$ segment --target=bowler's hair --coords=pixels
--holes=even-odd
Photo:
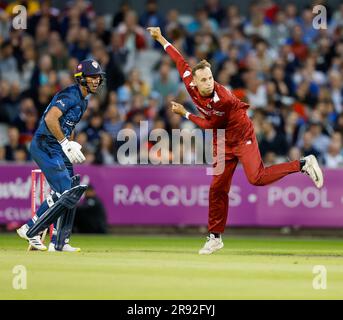
[[[211,64],[207,61],[205,60],[201,60],[192,70],[192,75],[194,76],[197,70],[199,70],[204,69],[208,67],[209,68],[211,68]]]

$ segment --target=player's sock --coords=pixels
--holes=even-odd
[[[215,238],[220,238],[221,236],[221,234],[219,233],[209,233],[213,235],[214,235]]]

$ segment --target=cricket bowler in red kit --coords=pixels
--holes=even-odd
[[[292,173],[302,172],[308,175],[319,189],[323,184],[323,175],[316,159],[312,154],[300,160],[264,167],[260,153],[252,122],[247,115],[248,104],[241,101],[222,85],[214,81],[210,65],[207,61],[203,60],[191,69],[178,50],[163,37],[159,27],[151,27],[147,29],[153,38],[161,44],[175,63],[188,92],[197,108],[203,117],[191,114],[180,104],[172,101],[172,111],[185,117],[204,129],[214,129],[213,136],[214,151],[217,150],[217,129],[225,129],[225,152],[225,164],[223,170],[218,174],[214,174],[209,193],[209,214],[208,227],[209,235],[204,246],[198,254],[210,254],[224,247],[221,236],[225,228],[228,214],[229,192],[232,179],[235,169],[240,160],[249,182],[254,185],[261,186],[270,184]],[[213,156],[217,156],[215,151]]]

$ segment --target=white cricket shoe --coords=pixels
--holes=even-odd
[[[23,226],[16,230],[18,235],[22,238],[28,241],[31,246],[36,249],[42,251],[46,251],[47,249],[47,247],[43,244],[40,236],[38,235],[34,237],[30,238],[28,238],[26,234],[29,229],[28,225],[26,224],[23,225]]]
[[[63,252],[80,252],[81,250],[82,249],[75,247],[73,247],[69,244],[67,243],[63,246],[62,251]],[[49,245],[49,247],[48,251],[51,252],[58,252],[55,248],[54,242],[53,244],[52,241]]]
[[[207,237],[207,240],[203,248],[199,250],[199,254],[202,255],[207,255],[211,254],[216,251],[224,247],[221,237],[217,238],[212,234],[209,234],[211,235]]]
[[[315,156],[314,155],[310,155],[301,159],[306,161],[304,166],[302,167],[301,171],[309,176],[313,181],[317,188],[321,188],[323,185],[323,175],[322,171],[319,166],[318,162]]]

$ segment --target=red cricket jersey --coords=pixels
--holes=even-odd
[[[190,115],[189,119],[203,129],[225,129],[225,142],[226,146],[233,146],[244,142],[252,138],[254,131],[253,125],[247,114],[246,110],[249,108],[249,105],[241,101],[226,88],[215,81],[213,96],[209,97],[202,97],[193,83],[192,71],[190,67],[175,47],[170,44],[165,49],[168,54],[176,64],[178,70],[187,90],[200,113],[204,116],[204,118],[194,115]],[[216,135],[214,132],[214,144],[216,144]]]

